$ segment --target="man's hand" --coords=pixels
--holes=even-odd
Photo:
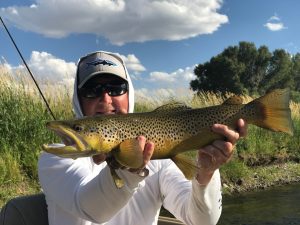
[[[144,136],[140,136],[136,138],[138,148],[137,151],[141,152],[143,155],[143,161],[142,166],[138,169],[130,169],[130,171],[135,172],[144,168],[150,160],[154,151],[154,143],[152,142],[146,142],[146,138]],[[99,164],[106,160],[106,155],[104,154],[100,154],[93,156],[93,162],[99,165]]]
[[[145,168],[148,163],[150,160],[154,151],[154,143],[152,142],[146,142],[146,138],[143,136],[138,136],[136,140],[137,140],[138,144],[137,143],[138,148],[137,150],[142,153],[143,157],[143,162],[141,167],[136,169],[132,168],[127,169],[130,171],[130,172],[138,174],[142,176],[147,176],[149,172],[148,169]]]
[[[218,124],[213,124],[212,130],[216,133],[223,135],[226,139],[226,141],[220,140],[216,140],[210,145],[204,147],[198,151],[198,164],[200,168],[196,176],[196,178],[200,185],[207,185],[209,182],[215,170],[225,163],[229,161],[233,153],[233,150],[238,139],[247,135],[247,125],[244,120],[240,119],[237,125],[237,131],[229,129],[226,125]]]
[[[146,138],[144,136],[141,136],[137,137],[137,138],[139,149],[137,149],[141,152],[143,152],[143,164],[141,168],[145,168],[145,167],[150,160],[154,151],[154,143],[152,142],[146,142]]]

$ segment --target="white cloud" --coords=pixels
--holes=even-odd
[[[2,56],[2,60],[0,60],[0,69],[1,75],[5,76],[3,75],[7,74],[11,74],[12,70],[12,66],[6,62],[6,61]]]
[[[149,101],[149,105],[150,104],[157,106],[165,103],[171,100],[174,100],[182,102],[187,102],[191,100],[193,93],[189,88],[189,84],[191,80],[197,78],[194,74],[194,69],[195,65],[184,69],[178,69],[172,73],[160,72],[158,71],[149,73],[149,78],[144,78],[146,82],[142,83],[147,87],[151,87],[151,89],[147,88],[142,88],[135,90],[136,100],[142,102]]]
[[[155,82],[162,82],[171,83],[175,82],[175,76],[171,74],[169,74],[165,72],[151,72],[150,75],[150,81]]]
[[[33,74],[35,78],[40,80],[49,82],[62,83],[66,80],[74,79],[75,74],[76,70],[76,65],[72,62],[66,62],[65,60],[57,58],[50,53],[44,52],[32,51],[30,58],[27,62],[29,68]],[[1,61],[0,59],[0,64],[2,68],[6,68],[9,72],[9,73],[13,73],[17,70],[25,70],[27,73],[27,69],[23,65],[15,66],[10,65],[3,56]]]
[[[146,71],[146,69],[141,63],[139,59],[133,54],[128,54],[127,56],[121,55],[120,55],[123,60],[125,63],[128,70],[133,72],[135,74],[139,74],[141,72]]]
[[[87,1],[69,0],[36,0],[36,3],[29,6],[17,6],[1,8],[1,15],[19,28],[28,31],[39,33],[49,37],[61,38],[69,35],[73,33],[90,33],[105,37],[113,44],[120,45],[130,42],[142,42],[150,40],[180,40],[185,39],[203,34],[209,34],[214,32],[223,24],[228,22],[228,16],[218,13],[223,1],[221,0],[196,0],[192,1],[188,0],[117,0],[113,1],[109,0],[91,0]]]
[[[161,72],[151,72],[150,75],[149,81],[154,82],[160,82],[162,85],[162,83],[169,84],[173,83],[174,84],[180,85],[185,84],[183,85],[188,86],[189,82],[196,77],[194,74],[194,70],[195,64],[194,66],[188,67],[184,68],[186,69],[181,69],[181,68],[171,73]]]
[[[45,52],[32,51],[30,58],[27,63],[35,78],[41,83],[53,83],[66,86],[68,88],[73,86],[74,79],[76,71],[76,64],[73,62],[67,62],[64,60],[56,57],[49,53]],[[146,70],[137,57],[133,54],[128,54],[127,56],[121,55],[120,56],[124,61],[132,77]],[[8,64],[3,57],[0,61],[1,69],[9,72],[12,73],[17,70],[27,70],[23,65],[16,66],[18,67],[13,67],[9,64]]]
[[[27,62],[28,66],[39,86],[44,94],[53,96],[58,96],[62,94],[63,90],[67,90],[67,94],[72,94],[76,69],[75,63],[71,62],[67,62],[64,60],[57,58],[49,53],[45,52],[32,51],[30,58]],[[17,79],[23,81],[22,88],[32,93],[38,90],[37,89],[31,79],[27,70],[24,65],[15,66],[9,65],[3,57],[0,61],[0,70],[2,73],[5,72],[9,75]],[[14,85],[18,85],[17,83]]]
[[[31,6],[30,4],[30,8],[37,8],[37,5],[36,4],[32,4]]]
[[[274,16],[270,17],[268,21],[280,21],[280,18],[275,14]]]
[[[57,58],[49,53],[45,52],[43,52],[33,51],[31,55],[29,62],[28,60],[28,65],[32,71],[36,78],[42,81],[46,81],[52,83],[54,82],[58,84],[64,84],[69,87],[70,86],[71,86],[74,81],[74,77],[76,72],[76,66],[74,62],[67,62],[64,60]]]
[[[269,30],[274,31],[279,31],[286,28],[284,27],[283,23],[271,23],[269,22],[263,25],[269,29]]]
[[[279,31],[283,29],[287,29],[281,21],[281,20],[275,13],[275,15],[270,17],[268,20],[270,22],[265,23],[264,26],[271,31]]]
[[[138,100],[149,100],[157,106],[162,104],[171,99],[175,99],[180,101],[184,101],[192,95],[192,93],[189,89],[189,82],[196,77],[193,72],[194,66],[179,69],[171,73],[159,72],[154,72],[150,73],[149,78],[143,78],[146,86],[151,82],[151,90],[146,88],[140,88],[136,87],[135,94]],[[58,58],[47,52],[43,52],[33,51],[30,58],[27,63],[34,76],[42,88],[44,84],[53,86],[50,91],[56,92],[58,89],[67,88],[69,94],[72,94],[73,83],[76,70],[76,66],[74,62],[68,62],[62,59]],[[128,54],[127,56],[121,55],[127,66],[131,68],[131,71],[141,72],[145,70],[140,61],[134,54]],[[0,69],[2,72],[13,73],[20,71],[26,71],[25,67],[21,65],[14,67],[7,63],[3,57],[0,61]],[[28,89],[35,89],[35,86],[29,85]]]

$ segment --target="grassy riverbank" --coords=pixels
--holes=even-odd
[[[19,82],[20,79],[13,78],[12,75],[7,73],[0,67],[1,78],[0,83],[0,203],[0,207],[9,199],[15,196],[40,192],[37,175],[37,161],[43,143],[56,142],[60,140],[51,132],[45,129],[45,122],[51,119],[50,115],[31,81],[25,81]],[[221,169],[225,193],[232,193],[238,191],[246,191],[255,188],[267,187],[273,184],[281,184],[287,182],[299,180],[300,172],[300,167],[298,163],[300,160],[300,145],[298,139],[300,135],[300,103],[291,103],[295,133],[293,137],[288,135],[270,132],[253,126],[249,127],[249,135],[238,143],[233,159]],[[71,108],[71,99],[68,91],[63,88],[58,88],[50,85],[42,87],[57,119],[63,119],[72,118],[73,114]],[[205,107],[211,105],[223,103],[224,98],[217,94],[211,93],[204,93],[193,99],[185,100],[187,104],[196,107]],[[148,111],[158,106],[156,101],[137,101],[136,108],[137,111]],[[245,101],[250,101],[251,97],[245,97]]]
[[[293,183],[300,182],[300,164],[295,162],[290,161],[288,162],[277,164],[245,168],[245,166],[240,166],[243,168],[242,172],[238,172],[241,174],[238,178],[237,174],[231,175],[230,174],[237,169],[230,171],[230,170],[234,164],[238,164],[233,161],[228,165],[224,166],[221,170],[222,174],[223,194],[228,194],[230,195],[238,193],[250,191],[254,191],[260,189],[266,189],[273,186],[279,186]]]

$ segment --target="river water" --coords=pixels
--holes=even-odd
[[[218,225],[292,225],[300,225],[300,183],[284,186],[276,187],[262,191],[241,194],[237,196],[223,196],[223,211],[220,219]]]

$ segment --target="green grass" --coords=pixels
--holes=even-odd
[[[289,160],[293,160],[298,161],[300,148],[298,139],[300,134],[299,120],[294,120],[295,128],[293,137],[287,134],[271,132],[257,127],[251,126],[249,128],[247,137],[238,142],[237,147],[237,151],[238,159],[244,162],[250,166],[261,165],[265,165],[273,163],[278,163],[283,162]]]
[[[300,134],[300,120],[295,118],[294,121],[294,135],[292,136],[286,134],[273,132],[252,126],[249,127],[247,137],[241,140],[237,143],[236,150],[232,160],[228,163],[221,167],[221,174],[225,189],[225,193],[237,192],[269,187],[269,186],[288,183],[295,182],[300,180],[300,164],[298,163],[300,158],[300,144],[299,140]]]
[[[38,183],[37,168],[37,162],[41,149],[42,144],[61,141],[54,134],[45,128],[45,123],[52,119],[41,98],[35,90],[34,84],[30,81],[18,81],[9,74],[1,73],[1,65],[0,68],[1,79],[0,84],[0,194],[0,207],[10,198],[20,195],[39,192],[40,188]],[[300,135],[300,119],[299,112],[300,104],[294,102],[292,110],[295,129],[295,133],[293,137],[283,134],[275,133],[251,126],[249,129],[249,135],[238,143],[233,160],[222,168],[222,178],[229,185],[238,183],[253,176],[253,170],[259,168],[260,165],[267,166],[284,162],[300,162],[300,143],[298,139]],[[55,95],[59,97],[51,96],[51,87],[46,87],[43,91],[45,92],[51,107],[57,119],[65,119],[73,117],[71,106],[71,99],[66,90],[62,89]],[[186,104],[200,106],[202,107],[220,103],[224,100],[220,95],[211,93],[203,93],[199,98],[195,98]],[[143,112],[153,110],[157,105],[143,102],[137,102],[136,107],[136,111]],[[261,174],[261,179],[265,177]]]
[[[271,186],[287,184],[300,181],[300,164],[293,162],[288,162],[280,164],[274,164],[265,166],[249,167],[239,161],[233,160],[221,168],[222,179],[223,187],[223,194],[233,194],[238,192],[251,191],[259,189],[265,189]]]
[[[27,193],[32,193],[39,192],[40,188],[38,184],[37,165],[38,157],[41,151],[41,147],[43,143],[51,142],[60,140],[52,133],[45,129],[45,122],[52,119],[40,97],[36,91],[32,91],[29,87],[34,89],[34,85],[29,81],[22,81],[17,82],[10,74],[2,74],[0,85],[0,175],[0,207],[9,198]],[[66,94],[62,93],[60,101],[51,101],[51,106],[57,118],[68,118],[73,117],[70,104],[70,100]],[[66,109],[65,105],[69,106]]]

